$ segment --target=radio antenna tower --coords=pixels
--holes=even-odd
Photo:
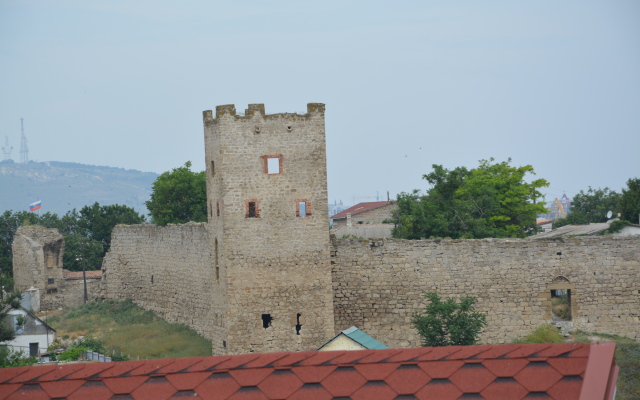
[[[8,145],[10,144],[9,143],[8,136],[5,136],[5,146],[2,147],[2,149],[4,156],[3,161],[6,161],[11,160],[11,154],[13,147]]]
[[[21,136],[20,157],[20,162],[23,163],[28,163],[29,159],[28,158],[28,150],[27,141],[26,137],[24,133],[23,118],[21,118]]]

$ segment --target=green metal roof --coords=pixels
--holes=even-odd
[[[364,347],[368,349],[388,349],[389,347],[381,343],[370,336],[356,327],[354,326],[344,330],[327,342],[318,349],[321,349],[340,335],[344,335],[355,341]]]

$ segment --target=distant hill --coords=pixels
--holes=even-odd
[[[17,211],[28,210],[31,203],[42,200],[41,213],[50,212],[62,215],[74,208],[78,209],[98,201],[101,205],[120,204],[134,208],[138,213],[149,214],[144,202],[149,200],[152,184],[159,175],[155,173],[127,170],[120,168],[51,161],[43,162],[16,163],[10,160],[0,162],[0,213],[8,210]]]

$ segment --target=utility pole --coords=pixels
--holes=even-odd
[[[82,267],[83,272],[84,290],[84,301],[85,305],[88,300],[87,288],[86,273],[85,261],[84,246],[84,237],[81,237],[81,247]]]

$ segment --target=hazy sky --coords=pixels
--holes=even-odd
[[[329,200],[372,201],[379,191],[381,197],[428,186],[420,177],[434,165],[476,167],[480,158],[513,159],[513,165],[533,164],[538,176],[550,181],[547,200],[594,186],[620,190],[629,178],[640,175],[640,1],[367,1],[329,0],[317,2],[293,1],[56,1],[0,0],[0,145],[7,135],[14,148],[12,159],[20,160],[20,117],[24,118],[30,158],[37,161],[65,161],[162,172],[192,161],[196,170],[204,169],[202,111],[232,103],[241,111],[250,103],[264,103],[267,113],[305,112],[307,102],[326,102],[326,118]]]

